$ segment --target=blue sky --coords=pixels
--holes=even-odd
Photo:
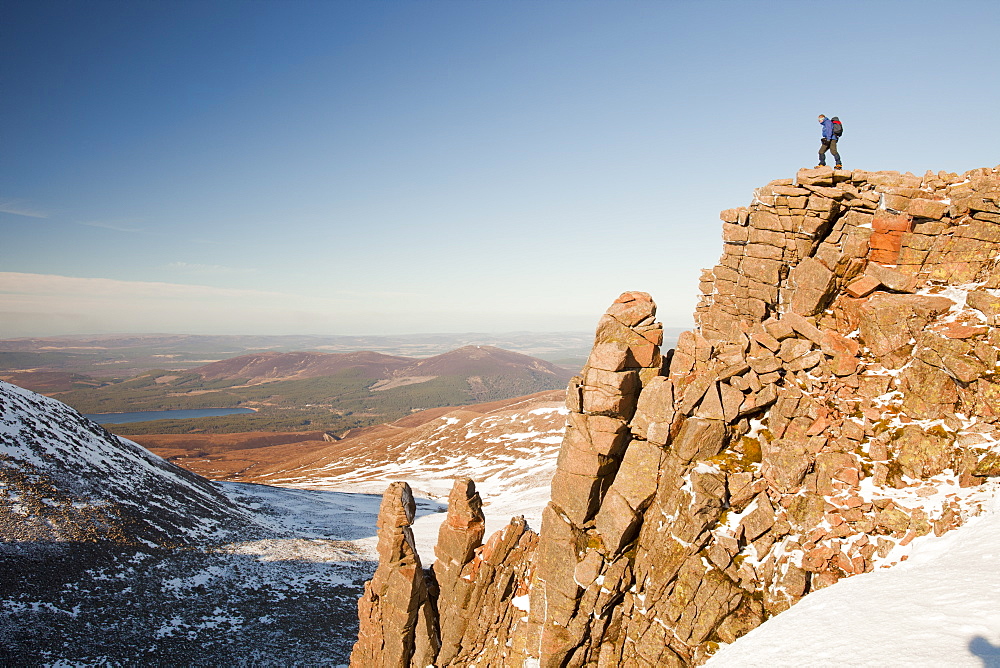
[[[624,290],[650,291],[667,326],[689,326],[701,268],[714,265],[721,251],[719,210],[747,204],[755,187],[815,165],[820,112],[844,119],[841,154],[850,169],[959,172],[1000,163],[1000,2],[740,2],[455,0],[76,2],[7,0],[0,12],[0,337],[109,332],[368,334],[431,332],[591,329],[609,303]]]

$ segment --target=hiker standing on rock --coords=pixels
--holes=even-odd
[[[817,168],[826,166],[826,152],[829,150],[836,162],[835,169],[842,169],[842,162],[837,149],[837,143],[843,131],[842,125],[836,116],[829,120],[825,115],[820,114],[817,119],[822,126],[822,131],[821,146],[819,152],[819,162]]]

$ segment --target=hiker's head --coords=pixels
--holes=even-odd
[[[818,120],[821,124],[826,118],[825,115],[821,114],[818,116]]]

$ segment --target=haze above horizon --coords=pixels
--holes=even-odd
[[[590,331],[610,301],[626,289],[651,292],[666,327],[689,326],[701,268],[714,265],[721,251],[719,210],[748,204],[753,188],[816,164],[819,112],[844,119],[840,150],[848,169],[961,172],[1000,161],[996,34],[1000,33],[1000,4],[992,1],[869,3],[600,1],[476,2],[137,2],[12,0],[3,4],[0,79],[0,338],[117,332],[374,335],[426,332]]]

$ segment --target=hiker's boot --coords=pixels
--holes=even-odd
[[[835,167],[835,169],[840,170],[844,167],[843,166],[842,164],[836,164]]]
[[[819,169],[827,166],[824,164],[820,164],[815,167],[815,169]]]

